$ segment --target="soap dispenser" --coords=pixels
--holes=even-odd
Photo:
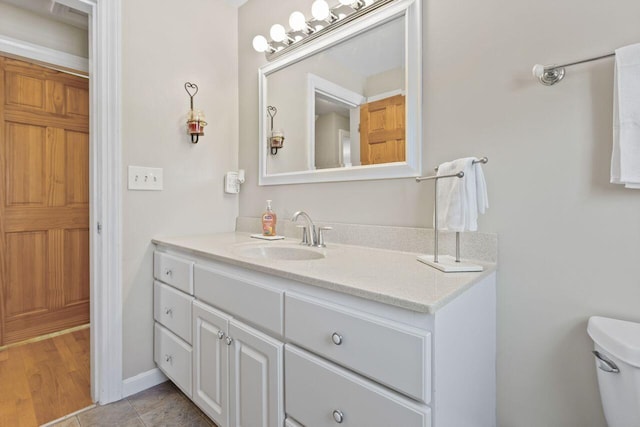
[[[265,211],[262,216],[262,227],[264,236],[276,236],[276,227],[277,215],[273,212],[271,204],[272,202],[271,200],[267,200],[267,206]]]

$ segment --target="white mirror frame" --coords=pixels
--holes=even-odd
[[[263,66],[258,70],[259,82],[259,186],[307,183],[403,178],[420,176],[422,159],[421,148],[422,131],[421,126],[422,90],[421,18],[420,0],[399,0],[339,28]],[[274,72],[365,31],[400,16],[404,16],[405,26],[406,126],[406,162],[400,162],[342,168],[312,169],[300,171],[272,174],[267,174],[267,159],[270,154],[267,145],[267,76]]]

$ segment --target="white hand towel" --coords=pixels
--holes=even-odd
[[[477,206],[479,214],[484,214],[489,207],[488,194],[486,182],[481,164],[482,163],[476,163],[474,166],[474,170],[476,177]]]
[[[442,178],[437,181],[437,196],[438,208],[436,214],[438,218],[438,226],[440,230],[459,231],[466,231],[466,227],[468,220],[468,202],[466,196],[466,183],[461,178],[453,177],[448,178]],[[442,163],[438,168],[437,176],[451,175],[465,170],[465,164],[468,159],[459,159],[449,162]]]
[[[463,178],[453,177],[438,179],[438,221],[440,230],[457,231],[477,231],[477,225],[478,213],[484,213],[488,207],[488,198],[485,178],[480,163],[474,164],[474,158],[468,157],[441,164],[438,169],[438,176],[455,174],[461,171],[465,173]]]
[[[611,164],[611,183],[624,184],[628,188],[640,189],[640,44],[636,44],[617,49],[615,55],[613,139],[613,146]]]

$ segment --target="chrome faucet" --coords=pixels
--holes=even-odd
[[[293,214],[291,221],[295,223],[300,216],[305,220],[307,226],[302,226],[303,230],[303,234],[301,244],[308,246],[325,247],[323,231],[332,229],[332,227],[319,227],[317,230],[315,225],[310,217],[306,212],[302,211],[298,211]]]

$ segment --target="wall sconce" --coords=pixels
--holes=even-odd
[[[265,53],[266,58],[270,61],[331,31],[383,6],[395,0],[339,0],[338,4],[330,8],[326,0],[315,0],[311,7],[312,18],[307,20],[302,12],[295,11],[290,15],[289,24],[291,29],[287,32],[284,26],[275,23],[270,30],[271,42],[261,35],[255,35],[252,44],[256,51]]]
[[[270,134],[268,138],[268,146],[272,155],[276,155],[278,150],[279,149],[283,148],[284,138],[284,131],[280,130],[273,130],[273,120],[277,112],[277,108],[273,106],[267,106],[267,112],[270,117]]]
[[[193,100],[198,91],[198,87],[195,83],[186,82],[184,86],[186,91],[190,97],[190,109],[187,120],[187,132],[191,137],[191,142],[195,144],[198,143],[199,137],[204,135],[204,128],[207,124],[204,114],[201,110],[194,110],[194,104]]]

